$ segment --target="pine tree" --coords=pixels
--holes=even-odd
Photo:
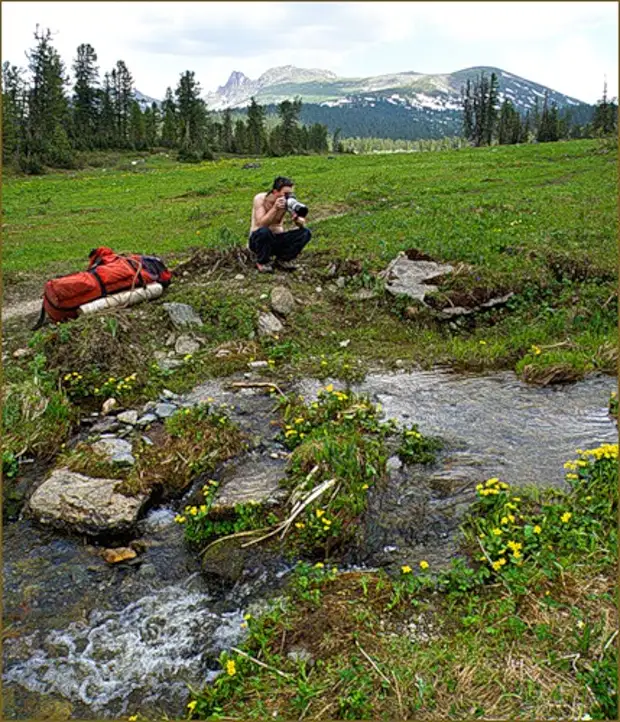
[[[222,121],[221,149],[226,153],[233,153],[234,142],[231,111],[228,107],[224,111]]]
[[[120,59],[111,73],[112,95],[112,100],[115,118],[115,141],[116,147],[125,148],[130,145],[129,130],[130,117],[132,104],[134,100],[133,79],[124,62]]]
[[[169,86],[166,91],[165,98],[162,104],[162,125],[161,140],[162,146],[172,148],[177,145],[178,135],[178,115],[176,106],[171,88]]]
[[[344,153],[344,146],[340,138],[341,132],[341,128],[339,127],[334,130],[332,145],[332,152],[342,154],[340,153]]]
[[[266,149],[265,112],[263,106],[258,105],[252,96],[247,113],[248,122],[247,120],[248,148],[249,152],[258,156]]]
[[[38,25],[34,34],[37,45],[27,54],[31,76],[27,99],[28,112],[24,145],[24,153],[20,161],[24,170],[28,172],[41,172],[44,164],[59,167],[72,167],[74,161],[66,130],[68,122],[68,103],[65,94],[65,87],[68,83],[63,62],[51,43],[51,33],[49,29],[40,33]]]
[[[307,149],[319,153],[323,153],[328,151],[328,127],[322,124],[316,123],[311,126],[308,130],[308,136]]]
[[[248,152],[248,135],[246,125],[242,119],[238,119],[235,124],[232,144],[233,152],[239,154],[244,154]]]
[[[544,98],[542,112],[540,118],[540,122],[537,135],[537,142],[553,142],[558,140],[559,135],[557,107],[554,102],[549,109],[548,94],[546,91]]]
[[[179,159],[190,162],[197,162],[211,156],[207,138],[208,124],[206,105],[200,96],[201,90],[199,83],[195,79],[194,71],[185,71],[181,76],[175,92],[177,101],[179,140]]]
[[[286,100],[278,104],[278,113],[281,120],[281,147],[282,151],[286,156],[295,153],[295,144],[297,133],[299,116],[301,111],[302,103],[301,98],[297,97],[293,102]]]
[[[497,118],[498,88],[497,75],[493,72],[491,75],[486,102],[484,125],[484,143],[491,146],[494,135]]]
[[[18,165],[21,154],[24,137],[24,125],[26,114],[26,88],[23,70],[5,61],[2,67],[2,155],[4,164]]]
[[[143,150],[146,146],[146,139],[145,120],[139,104],[136,100],[132,100],[130,107],[130,115],[128,131],[128,137],[130,146],[135,150]]]
[[[605,80],[602,98],[598,102],[595,108],[592,120],[592,133],[598,136],[605,136],[615,134],[617,126],[618,107],[614,97],[610,102],[607,97],[607,83]]]
[[[161,123],[161,115],[157,103],[153,102],[150,107],[145,109],[144,115],[145,135],[145,141],[147,148],[152,149],[158,145],[159,137],[159,130]]]
[[[99,103],[100,110],[96,136],[98,148],[110,148],[114,147],[116,136],[116,122],[113,101],[113,93],[110,74],[106,73],[104,76],[103,88],[99,92]]]
[[[73,124],[74,142],[77,147],[83,149],[91,149],[95,146],[99,111],[98,102],[99,97],[98,88],[98,67],[96,66],[97,56],[91,45],[82,43],[77,49],[77,57],[73,65],[73,69],[75,77],[75,83],[73,91]]]
[[[463,135],[468,140],[473,140],[474,122],[474,116],[472,92],[472,88],[470,79],[468,79],[466,85],[461,88],[461,99],[463,107]]]

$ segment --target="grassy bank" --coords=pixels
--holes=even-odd
[[[581,452],[566,475],[573,489],[567,493],[515,489],[495,478],[482,483],[464,526],[466,554],[447,571],[435,573],[424,560],[412,560],[395,579],[381,573],[352,572],[341,574],[327,565],[299,564],[286,593],[261,618],[246,618],[247,638],[241,646],[221,655],[222,672],[213,685],[194,692],[187,709],[189,719],[605,719],[617,718],[617,613],[614,586],[617,552],[617,444]]]

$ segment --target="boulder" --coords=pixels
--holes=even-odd
[[[202,569],[204,573],[211,575],[230,582],[237,582],[253,557],[252,547],[243,549],[241,545],[249,540],[243,537],[235,539],[226,539],[207,548],[202,559]]]
[[[175,347],[175,352],[180,355],[193,354],[199,350],[200,344],[187,335],[182,335],[176,340]]]
[[[146,413],[137,420],[137,425],[141,427],[145,427],[157,421],[158,417],[152,413]]]
[[[160,403],[155,406],[154,412],[158,417],[163,419],[168,418],[176,412],[178,407],[176,405],[168,403]]]
[[[224,472],[221,483],[212,505],[211,512],[214,516],[220,516],[227,513],[233,513],[235,504],[243,504],[252,503],[270,506],[277,505],[286,499],[289,492],[278,484],[285,474],[285,467],[270,460],[260,458],[254,459],[250,458],[238,464],[231,466]]]
[[[96,535],[128,532],[133,527],[147,498],[146,495],[130,497],[117,493],[115,489],[121,482],[116,479],[93,478],[61,468],[54,471],[51,475],[32,495],[27,506],[28,513],[42,523],[66,529],[72,532]]]
[[[385,288],[391,295],[404,295],[424,303],[424,298],[426,294],[436,291],[437,287],[427,283],[429,280],[452,272],[454,267],[430,261],[419,260],[415,261],[408,259],[404,252],[400,252],[380,275],[386,282]]]
[[[103,403],[102,408],[102,414],[107,415],[111,413],[118,405],[116,398],[109,398]]]
[[[271,313],[259,313],[258,324],[258,330],[259,336],[270,336],[278,334],[283,331],[284,327],[278,318]]]
[[[163,303],[163,307],[168,314],[171,321],[175,328],[180,329],[191,327],[198,327],[202,326],[202,321],[190,305],[174,302]]]
[[[275,286],[271,292],[271,306],[274,311],[284,316],[287,316],[294,311],[296,302],[290,290],[284,286]]]
[[[132,446],[130,442],[114,437],[102,438],[92,445],[93,450],[105,456],[107,461],[113,464],[121,465],[133,465],[135,460],[132,454]]]
[[[133,426],[137,424],[138,418],[138,412],[134,410],[128,410],[117,415],[116,419],[122,423],[127,424]]]

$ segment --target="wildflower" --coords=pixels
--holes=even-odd
[[[561,520],[563,523],[567,523],[570,519],[572,515],[570,512],[566,512],[562,515]]]
[[[316,567],[314,568],[319,568],[319,569],[324,567],[324,564],[320,562],[317,562],[314,566]]]
[[[519,497],[513,497],[512,501],[513,500],[515,502],[520,502],[521,500],[521,498]]]
[[[508,518],[506,517],[502,517],[500,522],[503,526],[504,525],[508,524]]]
[[[518,559],[522,557],[522,555],[520,551],[516,550],[513,553],[513,557],[514,559]]]
[[[198,512],[198,510],[196,506],[194,506],[190,508],[189,512],[192,516],[196,516]]]
[[[329,384],[329,385],[325,387],[325,390],[330,393],[333,392],[334,389],[333,384]]]
[[[252,618],[252,615],[248,613],[244,614],[244,620],[248,621],[249,620]]]
[[[363,490],[367,490],[369,487],[369,485],[367,484],[363,484],[362,487]]]
[[[179,523],[183,523],[186,521],[186,517],[181,515],[176,515],[175,518],[175,522]]]
[[[197,700],[193,700],[189,702],[187,706],[191,713],[192,712],[193,712],[197,704]]]
[[[530,350],[535,355],[540,355],[541,353],[541,348],[535,345],[533,345]]]
[[[328,519],[323,518],[321,521],[327,528],[332,524],[332,521]]]
[[[424,570],[429,568],[429,564],[426,560],[422,560],[419,564],[420,568]]]
[[[576,626],[580,629],[582,629],[585,625],[586,624],[582,621],[584,620],[578,620],[576,624]]]
[[[507,547],[511,549],[516,552],[517,551],[518,551],[522,548],[522,544],[511,540],[507,543]]]
[[[128,718],[128,722],[137,722],[137,715],[132,715]]]
[[[317,518],[321,518],[325,513],[326,512],[322,509],[316,509],[316,514]]]
[[[247,626],[248,626],[246,622],[244,622],[240,624],[240,627],[243,628],[247,628]]]
[[[304,422],[304,418],[302,417],[300,417],[294,420],[295,425],[296,424],[302,424]]]
[[[487,342],[483,340],[480,340],[479,343],[481,345],[487,345]]]
[[[212,486],[217,486],[218,484],[218,482],[214,480],[210,480],[209,479],[208,484]]]
[[[305,528],[305,524],[302,522],[298,522],[294,524],[297,529],[301,529]]]
[[[510,523],[514,523],[515,521],[515,516],[511,514],[509,514],[508,517],[508,519]]]
[[[539,525],[535,525],[533,529],[534,533],[539,534],[541,533],[542,529]]]
[[[576,474],[572,473],[568,473],[565,475],[567,480],[576,480],[580,477]]]
[[[412,572],[412,568],[410,566],[406,565],[405,565],[401,567],[401,570],[403,574],[408,574]]]
[[[233,677],[236,673],[236,665],[234,660],[228,660],[226,664],[226,670],[228,675]]]
[[[498,528],[496,528],[492,530],[492,532],[495,536],[499,536],[502,534],[502,530]]]
[[[199,507],[199,511],[202,513],[206,513],[207,509],[207,506],[203,504]]]

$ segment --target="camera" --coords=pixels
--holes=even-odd
[[[297,200],[293,193],[285,193],[286,203],[286,208],[290,213],[294,213],[301,217],[305,218],[308,213],[308,207]]]

